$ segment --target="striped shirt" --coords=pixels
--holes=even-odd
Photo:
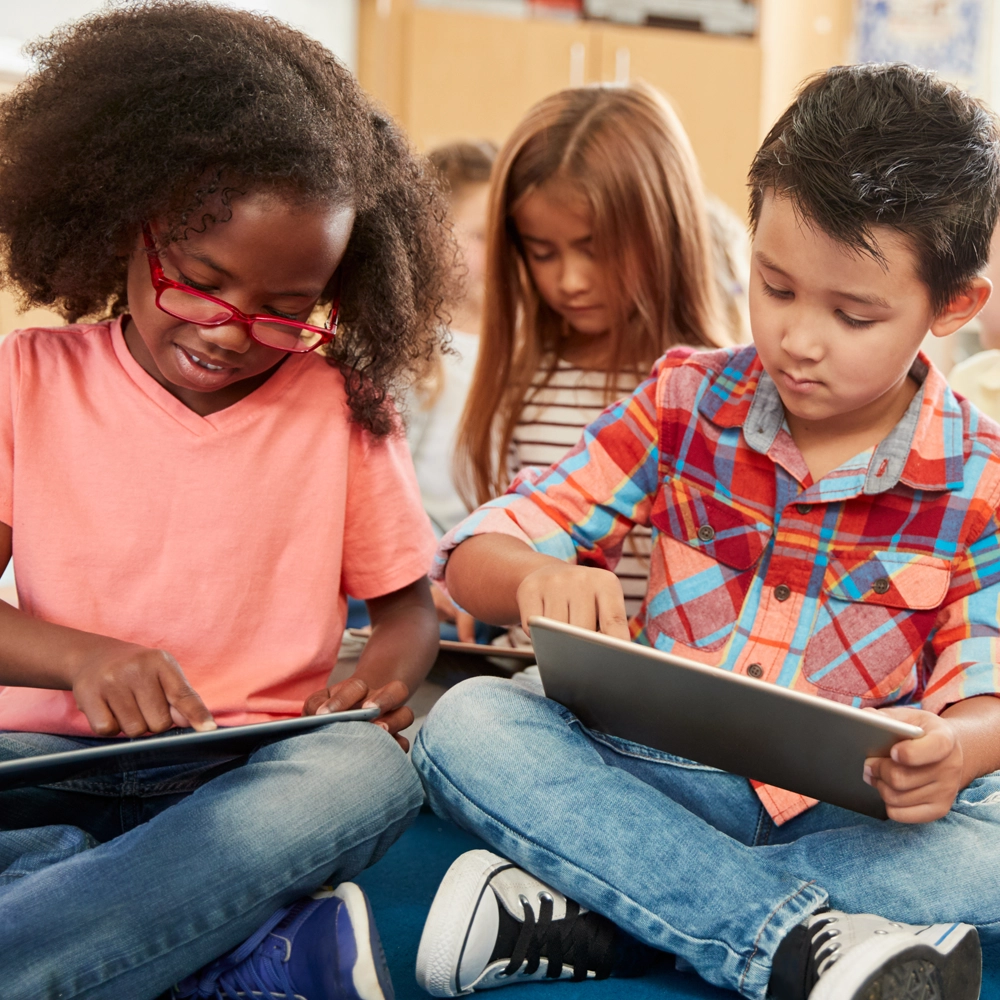
[[[653,546],[647,596],[631,625],[635,641],[785,687],[858,707],[906,704],[936,713],[965,698],[1000,694],[1000,514],[1000,427],[950,390],[942,374],[920,355],[910,373],[922,385],[899,423],[877,446],[860,453],[815,482],[788,431],[777,390],[752,346],[662,359],[651,378],[589,425],[578,447],[550,469],[518,479],[507,494],[481,507],[442,540],[432,576],[439,579],[450,549],[473,534],[505,532],[558,559],[606,568],[615,565],[623,538],[635,524],[651,525]],[[753,783],[774,821],[784,823],[815,803],[800,794]]]
[[[530,467],[547,467],[556,463],[578,444],[585,428],[600,416],[606,405],[607,373],[577,367],[560,359],[551,376],[546,365],[533,378],[533,387],[513,433],[510,460],[512,476]],[[614,569],[623,589],[628,615],[633,616],[638,612],[646,592],[651,546],[650,528],[636,525],[624,543],[622,555]],[[615,398],[626,398],[636,389],[639,379],[625,373],[619,373],[614,384]]]

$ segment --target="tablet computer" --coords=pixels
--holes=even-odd
[[[300,717],[263,723],[219,728],[209,732],[184,732],[176,730],[155,736],[110,741],[105,745],[27,757],[0,763],[0,790],[58,782],[83,777],[105,769],[112,760],[121,771],[171,765],[196,760],[225,760],[251,753],[262,744],[300,734],[330,724],[345,721],[369,721],[379,716],[378,708],[364,708],[336,713]]]
[[[924,735],[921,729],[886,716],[844,705],[542,617],[532,617],[529,622],[537,662],[546,695],[570,709],[588,728],[878,818],[886,818],[885,806],[877,791],[862,780],[865,758],[887,756],[895,742]]]

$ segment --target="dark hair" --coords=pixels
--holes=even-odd
[[[343,370],[352,417],[375,434],[386,434],[394,424],[388,400],[437,345],[451,251],[438,181],[392,121],[373,106],[349,72],[322,45],[274,19],[201,2],[133,2],[77,21],[28,47],[38,66],[0,106],[0,244],[3,283],[18,287],[25,304],[53,306],[69,318],[124,313],[128,256],[144,219],[164,218],[169,241],[228,217],[228,201],[246,192],[264,190],[300,202],[353,203],[357,217],[338,275],[341,300],[341,331],[326,353],[329,361]]]
[[[495,144],[487,140],[482,140],[477,142],[459,141],[438,147],[428,152],[427,156],[453,197],[460,195],[465,187],[475,184],[481,184],[490,182],[492,169],[498,150]]]
[[[872,228],[886,225],[910,240],[918,260],[918,274],[929,290],[933,308],[940,310],[984,268],[997,218],[1000,187],[1000,132],[996,116],[981,102],[924,70],[902,63],[835,67],[806,81],[794,101],[773,126],[756,155],[749,174],[751,228],[756,226],[765,194],[770,190],[790,197],[799,211],[833,238],[884,263]]]

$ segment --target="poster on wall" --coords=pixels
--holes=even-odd
[[[938,72],[941,76],[982,97],[989,98],[991,94],[990,62],[992,33],[991,16],[992,0],[858,0],[855,36],[856,59],[860,62],[906,61]]]

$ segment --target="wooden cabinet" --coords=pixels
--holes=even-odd
[[[506,18],[413,4],[413,0],[360,0],[358,74],[363,85],[400,121],[421,150],[458,138],[488,138],[501,143],[530,106],[545,95],[567,86],[641,78],[659,88],[674,104],[690,136],[708,187],[742,216],[746,208],[745,174],[762,134],[791,97],[795,84],[808,73],[845,60],[852,0],[761,0],[761,30],[757,38],[736,38],[645,27],[632,28],[605,22]]]
[[[592,79],[599,60],[599,32],[583,23],[535,20],[531,22],[426,8],[412,10],[409,29],[409,58],[403,72],[405,126],[421,148],[429,148],[459,136],[484,137],[502,141],[530,106],[554,91]]]
[[[605,27],[601,33],[601,80],[641,79],[658,88],[670,99],[688,134],[700,164],[705,186],[727,203],[742,217],[746,210],[746,171],[759,142],[760,68],[760,47],[754,39],[711,36],[694,32]]]

